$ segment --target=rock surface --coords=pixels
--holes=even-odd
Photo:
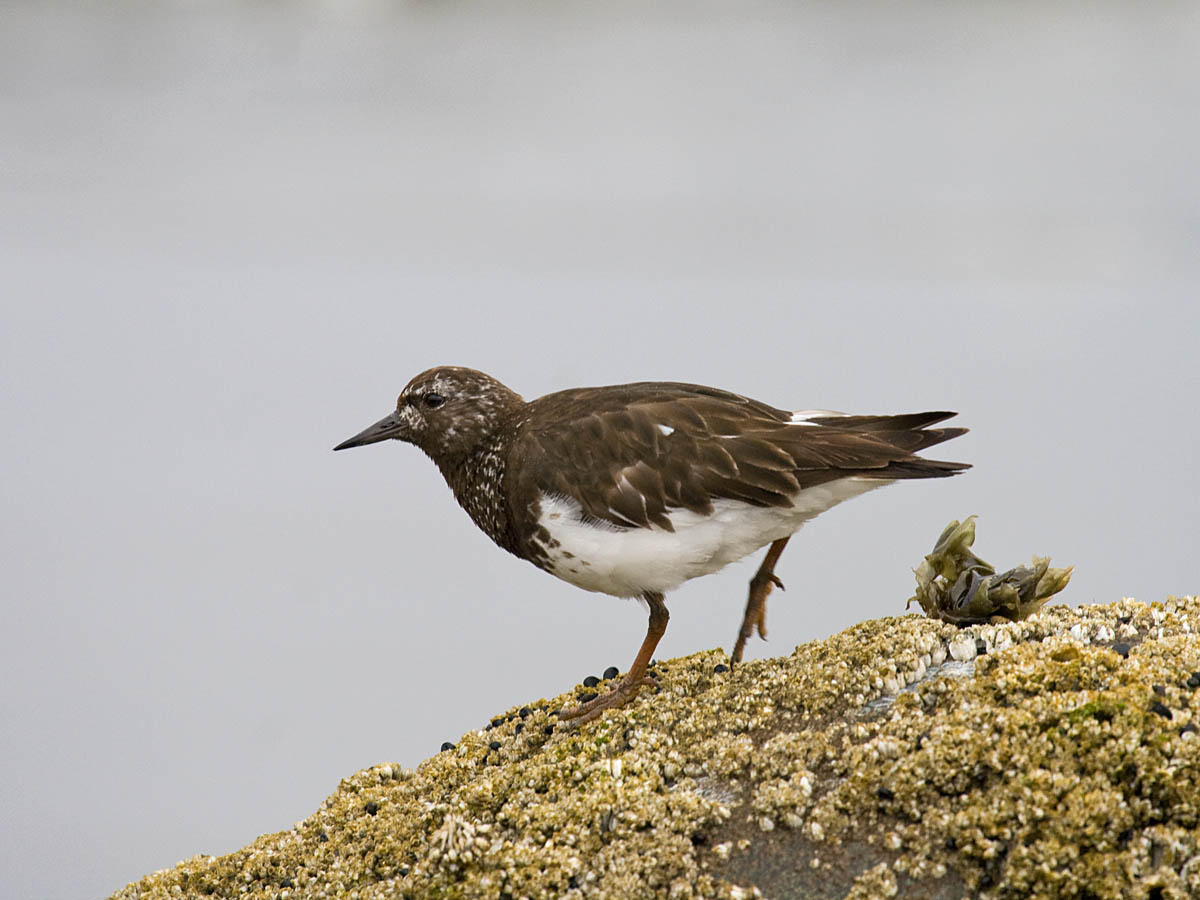
[[[1082,608],[1051,607],[1024,621],[957,628],[915,615],[867,622],[778,658],[728,668],[715,650],[657,665],[660,690],[577,730],[555,727],[551,711],[571,697],[514,708],[412,770],[388,763],[354,774],[305,821],[222,858],[198,856],[123,888],[118,900],[191,897],[348,898],[832,898],[1186,898],[1200,895],[1200,599],[1174,598],[1152,605],[1130,600]]]

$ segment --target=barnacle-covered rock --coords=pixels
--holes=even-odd
[[[917,601],[928,616],[956,624],[983,623],[994,617],[1015,620],[1026,618],[1041,608],[1051,596],[1063,590],[1069,582],[1073,567],[1051,569],[1049,557],[1034,556],[1029,566],[1018,566],[998,574],[993,566],[976,556],[971,549],[975,539],[975,515],[961,521],[952,521],[940,535],[933,550],[916,569],[917,592],[908,602]]]
[[[1176,598],[1152,605],[1128,599],[1101,606],[1047,608],[1021,621],[958,626],[915,615],[869,621],[775,659],[755,660],[728,671],[723,652],[712,651],[658,664],[660,689],[575,730],[551,726],[564,697],[513,708],[412,769],[384,763],[351,776],[306,820],[223,857],[198,856],[125,887],[113,900],[397,898],[620,898],[909,898],[1007,900],[1069,897],[1186,899],[1200,895],[1200,600]]]

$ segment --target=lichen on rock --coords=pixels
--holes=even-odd
[[[114,900],[192,897],[303,898],[704,898],[1033,897],[1158,897],[1169,900],[1200,896],[1200,600],[1182,597],[1151,605],[1127,599],[1103,606],[1046,609],[1022,621],[957,627],[914,615],[866,622],[777,659],[752,661],[729,671],[719,650],[659,664],[660,689],[575,730],[557,726],[552,713],[567,697],[512,709],[411,770],[387,763],[352,775],[308,819],[225,857],[195,857],[124,888]]]

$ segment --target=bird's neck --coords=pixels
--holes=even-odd
[[[458,502],[480,529],[502,548],[511,552],[516,552],[511,526],[511,519],[505,491],[505,460],[502,448],[503,442],[499,434],[487,435],[469,454],[446,465],[439,463],[443,475]]]

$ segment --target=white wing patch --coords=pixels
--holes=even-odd
[[[668,436],[673,433],[675,429],[670,426],[662,424],[658,424],[657,427],[664,436]]]
[[[816,424],[809,420],[814,418],[831,417],[844,417],[850,415],[848,413],[830,410],[816,409],[807,409],[793,412],[790,421],[793,424],[810,425]]]
[[[653,527],[618,528],[606,522],[582,522],[580,505],[571,498],[552,494],[540,496],[539,524],[550,534],[550,542],[541,544],[549,560],[548,568],[554,575],[583,589],[625,597],[637,596],[647,591],[668,592],[691,578],[712,573],[770,543],[797,531],[804,523],[837,504],[892,482],[859,477],[848,477],[800,491],[793,498],[792,508],[758,507],[737,500],[719,499],[713,501],[714,513],[708,517],[680,508],[667,512],[675,532]]]

